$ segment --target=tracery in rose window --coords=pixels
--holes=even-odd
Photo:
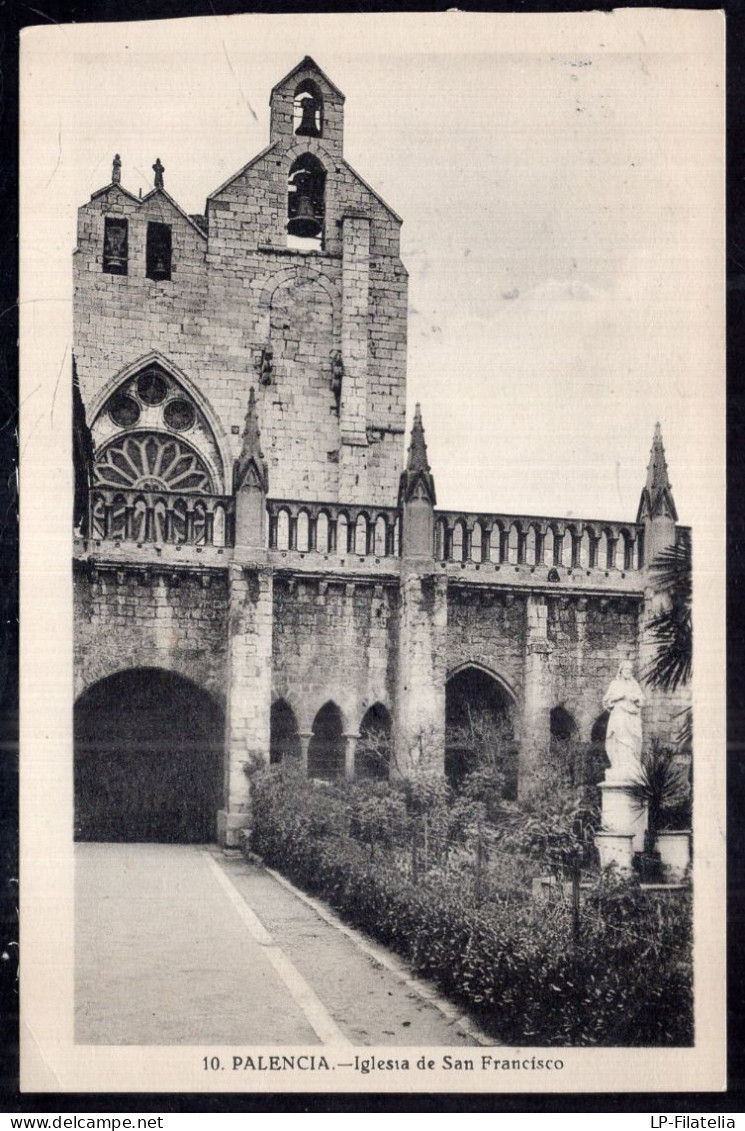
[[[205,464],[195,451],[178,438],[158,433],[131,433],[119,437],[110,443],[96,458],[95,481],[98,485],[150,491],[164,491],[208,494],[212,491],[211,479]]]
[[[104,496],[94,497],[93,517],[94,536],[141,542],[148,541],[202,544],[211,539],[208,526],[213,517],[198,496],[212,494],[213,488],[209,470],[197,453],[178,438],[158,433],[129,433],[116,438],[98,455],[94,470],[95,486],[122,490],[108,503],[109,513],[106,517]],[[138,491],[144,492],[139,498],[131,494]]]

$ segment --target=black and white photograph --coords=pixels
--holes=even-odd
[[[22,841],[26,939],[22,1087],[42,1091],[676,1091],[724,1087],[724,22],[716,11],[626,9],[609,14],[253,15],[25,29],[21,53]]]

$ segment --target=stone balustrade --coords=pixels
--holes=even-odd
[[[476,567],[509,565],[528,570],[568,570],[619,576],[640,573],[645,563],[642,524],[631,523],[435,510],[433,559],[442,566]],[[229,547],[234,545],[235,503],[233,496],[190,495],[166,492],[95,487],[91,492],[91,540],[98,542]],[[400,558],[401,513],[399,508],[274,499],[267,500],[269,550],[338,557],[349,556],[379,560]]]
[[[234,499],[230,496],[215,496],[199,494],[181,494],[161,491],[131,490],[96,486],[91,492],[90,538],[95,541],[166,544],[225,547],[233,545]]]
[[[396,508],[369,507],[331,503],[315,503],[281,500],[267,500],[269,519],[269,549],[275,550],[338,555],[351,554],[359,557],[394,558],[399,556],[400,511]]]
[[[643,528],[635,523],[623,523],[574,519],[563,519],[436,510],[435,517],[434,558],[441,562],[506,564],[626,572],[640,570],[644,564]]]

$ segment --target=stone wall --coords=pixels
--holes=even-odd
[[[225,573],[216,571],[207,574],[157,573],[124,569],[91,571],[80,567],[74,573],[74,664],[76,697],[99,680],[118,671],[142,667],[155,667],[179,674],[210,693],[223,705],[226,700],[226,663],[228,636],[228,593]]]
[[[563,706],[577,723],[580,740],[589,741],[594,723],[603,711],[602,698],[610,682],[616,675],[620,661],[630,659],[639,678],[638,630],[641,602],[627,599],[583,598],[559,598],[548,602],[548,638],[551,645],[551,706]]]
[[[522,595],[478,589],[451,587],[448,594],[447,663],[449,673],[468,662],[483,666],[511,689],[518,700],[522,694],[524,669],[526,598]]]
[[[520,753],[519,789],[525,787],[549,750],[551,709],[561,707],[574,718],[577,741],[588,744],[602,708],[602,698],[622,659],[631,658],[639,674],[639,638],[644,607],[640,599],[570,594],[559,596],[448,584],[447,577],[403,560],[400,579],[305,575],[273,567],[257,557],[219,570],[161,569],[80,562],[75,572],[75,696],[102,679],[122,670],[152,667],[179,674],[213,695],[226,709],[225,806],[220,815],[220,839],[230,841],[245,822],[250,800],[244,764],[269,757],[271,703],[281,698],[292,708],[301,738],[310,736],[317,713],[330,701],[340,709],[344,733],[352,742],[369,707],[382,703],[392,717],[396,773],[443,772],[447,677],[471,664],[492,674],[511,706]],[[644,714],[645,735],[669,741],[672,712],[679,699],[652,695]]]
[[[156,193],[142,202],[114,185],[95,196],[79,210],[77,248],[73,258],[74,292],[74,347],[82,395],[88,407],[121,369],[153,350],[158,350],[199,384],[202,362],[201,333],[206,322],[207,279],[205,269],[206,239],[163,193]],[[172,280],[155,281],[146,277],[145,253],[147,224],[150,219],[172,225]],[[104,226],[106,216],[128,219],[128,275],[115,275],[103,271]]]
[[[316,713],[327,701],[333,701],[341,711],[346,733],[355,734],[367,709],[376,702],[382,703],[392,713],[395,700],[395,666],[398,596],[395,588],[378,584],[345,582],[330,578],[326,580],[276,577],[275,581],[272,655],[273,677],[272,697],[285,699],[294,710],[300,733],[310,733]]]

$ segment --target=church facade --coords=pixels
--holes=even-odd
[[[125,189],[118,155],[109,182],[80,208],[74,266],[76,529],[74,545],[77,834],[158,840],[160,835],[234,843],[250,812],[247,764],[296,756],[314,777],[463,772],[463,731],[474,718],[492,717],[514,760],[514,787],[518,793],[557,740],[602,741],[601,694],[624,659],[642,673],[652,646],[647,624],[661,602],[648,564],[678,537],[677,517],[658,426],[637,517],[626,522],[438,510],[419,406],[406,450],[407,273],[399,255],[400,218],[343,159],[344,95],[308,56],[272,90],[269,146],[208,197],[203,215],[187,215],[165,189],[165,168],[156,160],[154,189],[141,199]],[[668,742],[685,698],[649,691],[645,731]]]

